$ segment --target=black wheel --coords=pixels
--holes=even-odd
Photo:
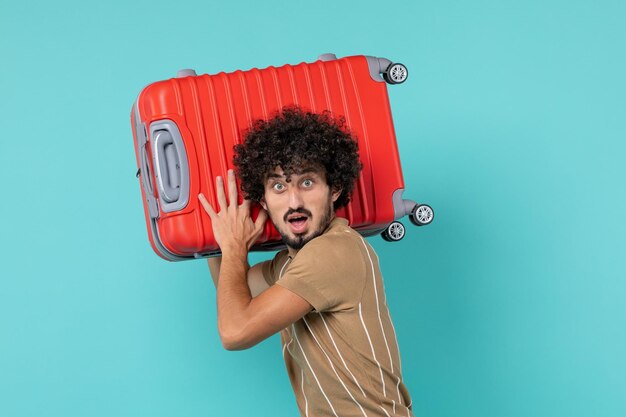
[[[430,224],[434,218],[434,212],[432,208],[428,205],[424,204],[417,204],[412,210],[409,218],[412,223],[417,226],[422,226]]]
[[[394,220],[381,234],[384,240],[392,242],[395,242],[400,240],[404,237],[405,233],[405,228],[403,224]]]
[[[408,76],[408,72],[407,68],[403,64],[397,63],[392,63],[385,71],[383,74],[383,77],[386,82],[390,84],[400,84],[406,81]]]

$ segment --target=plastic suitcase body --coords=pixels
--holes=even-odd
[[[381,58],[354,56],[337,59],[334,55],[324,54],[317,62],[198,76],[191,70],[181,70],[176,78],[153,83],[142,90],[131,111],[131,119],[146,222],[151,245],[157,254],[167,260],[175,261],[216,255],[220,253],[213,236],[210,220],[199,203],[197,196],[201,191],[216,208],[215,176],[226,176],[228,169],[233,168],[233,146],[242,142],[242,135],[254,120],[270,117],[285,106],[294,105],[315,112],[330,111],[335,117],[342,116],[357,139],[363,168],[348,206],[337,211],[337,215],[348,219],[350,225],[364,236],[380,233],[388,240],[400,240],[404,234],[404,227],[396,220],[409,213],[414,224],[428,224],[432,219],[432,210],[420,217],[416,210],[431,209],[402,198],[404,185],[385,80],[390,83],[402,83],[407,75],[405,67]],[[280,236],[269,220],[253,251],[278,249],[283,246]],[[253,219],[258,211],[258,206],[253,208]]]

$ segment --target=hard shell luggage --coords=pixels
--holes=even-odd
[[[330,111],[334,117],[343,116],[348,127],[357,139],[363,168],[348,206],[337,211],[337,215],[348,219],[350,225],[364,236],[380,233],[389,241],[399,240],[404,236],[405,228],[398,220],[407,214],[415,225],[429,224],[434,217],[430,206],[403,199],[404,185],[387,91],[387,84],[399,84],[407,79],[407,68],[386,59],[367,56],[353,56],[337,59],[333,54],[323,54],[316,62],[197,76],[193,70],[181,70],[175,78],[150,84],[142,90],[131,110],[131,121],[146,222],[151,245],[157,254],[167,260],[174,261],[219,255],[220,251],[214,239],[209,218],[196,197],[202,192],[216,208],[215,176],[226,176],[228,169],[233,168],[233,146],[242,142],[242,135],[254,120],[270,117],[285,106],[294,105],[315,112]],[[283,247],[280,236],[269,220],[253,251],[277,249]],[[259,208],[255,206],[252,215],[254,219]]]

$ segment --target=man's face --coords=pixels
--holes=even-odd
[[[334,216],[333,202],[340,196],[340,191],[332,192],[326,181],[324,171],[313,169],[304,170],[299,173],[293,173],[287,181],[282,168],[278,167],[266,178],[264,199],[261,203],[266,210],[286,245],[297,250],[301,248],[308,242],[321,234],[326,228]]]

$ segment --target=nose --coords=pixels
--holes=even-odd
[[[289,192],[289,207],[292,209],[297,209],[303,207],[303,200],[300,191],[297,187],[291,187],[290,191]]]

